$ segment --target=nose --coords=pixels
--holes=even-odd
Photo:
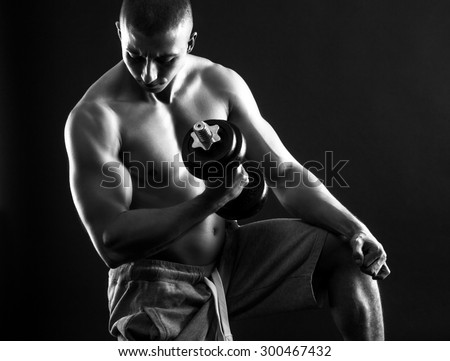
[[[146,84],[150,84],[157,79],[158,75],[158,71],[155,63],[151,60],[147,58],[146,63],[142,72],[141,77],[142,81]]]

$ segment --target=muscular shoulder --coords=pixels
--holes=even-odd
[[[117,152],[120,146],[120,140],[118,123],[116,114],[106,103],[99,100],[97,101],[82,99],[74,108],[70,113],[66,122],[65,129],[65,139],[66,145],[69,155],[77,153],[83,153],[87,149],[99,151],[102,150],[109,152]]]
[[[203,58],[196,57],[195,60],[196,63],[195,70],[201,81],[203,86],[213,92],[226,97],[231,98],[248,90],[248,88],[245,82],[239,74],[234,70],[222,65]]]

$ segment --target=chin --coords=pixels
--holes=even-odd
[[[166,89],[168,85],[167,83],[165,84],[152,87],[147,87],[143,85],[142,86],[145,92],[155,94],[160,93]]]

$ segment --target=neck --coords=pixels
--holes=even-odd
[[[139,99],[144,100],[153,103],[162,103],[169,104],[173,102],[175,98],[177,93],[183,86],[184,81],[186,77],[185,72],[186,66],[184,66],[180,69],[178,73],[167,86],[164,90],[158,93],[154,93],[146,92],[136,81],[131,75],[122,60],[121,64],[123,77],[122,79],[125,80],[126,78],[126,87],[128,90],[128,96],[141,98]]]
[[[145,94],[148,99],[152,101],[156,101],[168,104],[172,103],[176,89],[175,84],[176,86],[176,81],[178,77],[178,74],[164,89],[164,90],[158,93],[150,93],[146,92]]]
[[[186,62],[179,70],[177,74],[167,86],[164,90],[158,93],[146,93],[146,97],[150,100],[164,103],[169,104],[173,102],[175,98],[177,93],[184,85],[186,77]]]

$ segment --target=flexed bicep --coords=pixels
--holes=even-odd
[[[73,199],[79,215],[97,251],[107,265],[110,258],[104,246],[104,233],[109,224],[121,213],[128,210],[131,202],[132,192],[131,178],[129,172],[118,159],[120,143],[113,119],[96,106],[74,110],[69,117],[65,129],[65,140],[69,163],[70,185]]]

